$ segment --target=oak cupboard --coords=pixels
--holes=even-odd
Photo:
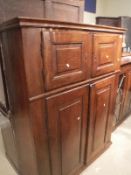
[[[18,172],[22,175],[71,175],[78,174],[109,146],[111,142],[110,138],[112,130],[113,114],[115,99],[115,92],[117,88],[117,75],[120,71],[120,60],[123,29],[118,28],[106,27],[91,25],[55,21],[26,18],[16,18],[7,22],[0,26],[0,36],[2,47],[2,54],[1,56],[5,66],[5,76],[7,84],[9,106],[10,112],[8,113],[14,135],[13,136],[16,145],[16,149],[18,158],[18,162],[13,162],[17,167]],[[96,64],[94,61],[94,55],[96,55]]]

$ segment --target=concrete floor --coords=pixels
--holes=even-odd
[[[80,175],[131,175],[131,116],[119,126],[112,135],[112,143],[111,147],[94,162]]]
[[[112,135],[112,141],[113,143],[109,149],[104,153],[94,162],[83,172],[82,171],[81,175],[131,175],[131,117],[130,117],[119,127],[118,127]],[[0,152],[0,175],[17,175],[5,157],[4,153],[1,150]]]
[[[6,159],[4,146],[1,132],[1,126],[5,125],[7,121],[1,114],[0,112],[0,175],[17,175],[15,171],[10,164],[7,159]]]

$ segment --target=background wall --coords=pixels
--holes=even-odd
[[[107,16],[111,17],[126,16],[131,16],[131,0],[95,0],[97,1],[96,8],[96,13],[91,13],[85,12],[84,15],[84,23],[96,24],[95,23],[95,17],[98,16]]]
[[[106,16],[117,16],[115,17],[120,16],[131,16],[131,0],[105,0],[104,5],[105,8],[103,12],[104,12],[103,15]]]
[[[105,7],[104,9],[105,4],[104,1],[106,0],[95,0],[97,1],[96,8],[96,13],[90,13],[85,11],[84,14],[84,23],[95,24],[95,20],[96,16],[103,16],[104,12]]]

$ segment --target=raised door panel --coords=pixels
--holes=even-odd
[[[53,89],[84,80],[88,79],[90,75],[90,65],[91,55],[90,57],[91,49],[91,37],[89,33],[87,32],[72,31],[60,30],[51,30],[49,31],[43,31],[43,54],[44,60],[43,58],[44,63],[44,67],[45,85],[46,90],[50,90]]]
[[[121,35],[113,34],[97,34],[97,33],[93,35],[93,40],[94,46],[93,44],[93,49],[92,70],[92,75],[93,77],[101,75],[107,73],[117,70],[119,70],[120,66],[121,49],[122,37]]]
[[[83,22],[84,3],[84,0],[72,0],[74,1],[70,0],[47,0],[45,1],[46,7],[45,16],[46,18],[50,18],[52,19],[65,21],[76,22]]]
[[[115,78],[115,76],[111,76],[111,77],[101,80],[91,85],[90,94],[90,114],[89,133],[89,138],[87,148],[88,149],[87,154],[87,162],[96,157],[100,152],[104,150],[107,145],[110,144],[110,140],[113,123],[113,115],[114,97],[113,99],[114,94]]]
[[[67,175],[79,170],[84,164],[85,144],[87,124],[87,117],[88,95],[88,87],[81,87],[83,88],[79,88],[50,97],[46,99],[47,109],[48,118],[47,120],[48,126],[49,142],[51,161],[52,175]]]

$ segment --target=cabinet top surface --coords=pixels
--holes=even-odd
[[[62,21],[50,20],[43,18],[45,19],[35,18],[22,17],[18,17],[10,20],[1,24],[0,27],[0,31],[8,30],[12,28],[21,27],[26,27],[47,28],[57,28],[74,29],[87,30],[104,32],[119,33],[124,33],[126,30],[123,28],[113,27],[100,25],[96,25],[80,23],[66,22]]]
[[[126,56],[121,58],[121,66],[128,65],[126,64],[131,64],[131,54],[130,56]]]
[[[116,19],[116,20],[124,18],[131,18],[130,16],[121,16],[115,17],[107,16],[109,17],[105,16],[98,16],[95,18],[100,19],[98,18],[103,19]]]

